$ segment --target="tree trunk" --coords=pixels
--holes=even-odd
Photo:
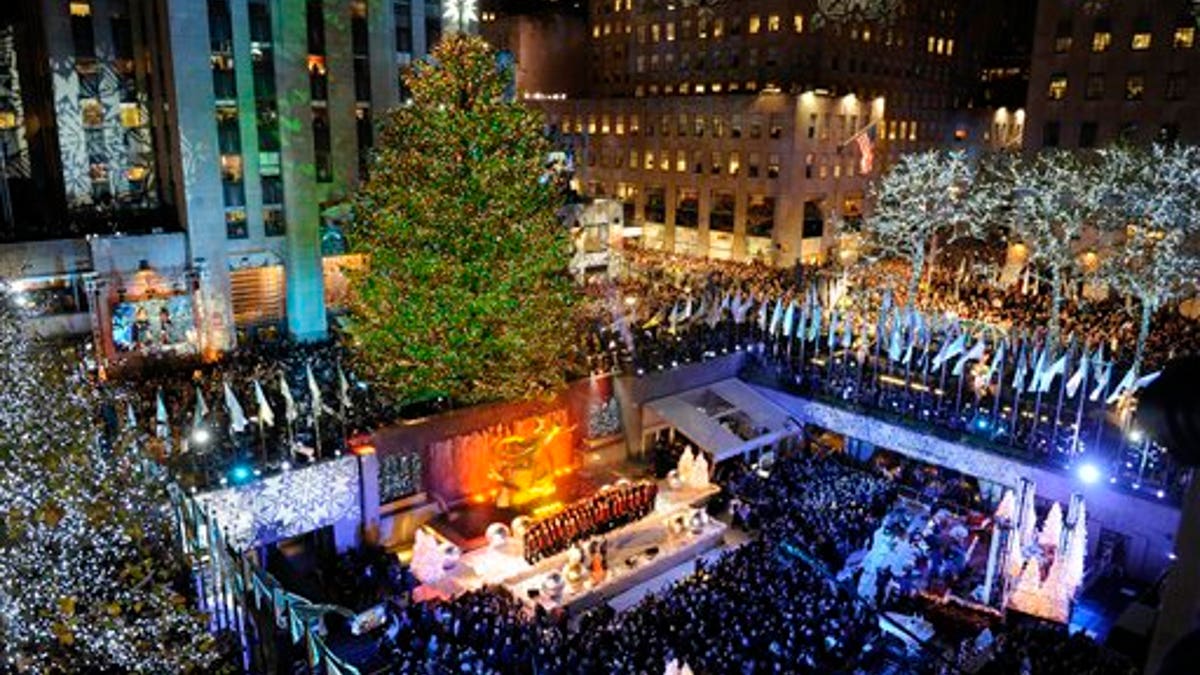
[[[1053,266],[1051,279],[1052,287],[1052,303],[1049,320],[1049,335],[1048,344],[1053,346],[1052,354],[1056,353],[1059,343],[1059,334],[1061,329],[1060,320],[1061,309],[1063,300],[1062,277],[1062,272],[1061,268],[1057,266]]]
[[[1140,368],[1144,353],[1146,341],[1147,340],[1155,307],[1155,303],[1148,299],[1143,299],[1141,317],[1136,345],[1135,357],[1133,363],[1133,369],[1135,373],[1140,372]]]
[[[909,307],[916,307],[920,281],[925,268],[925,254],[924,249],[922,246],[914,255],[911,261],[912,269],[911,276],[908,284],[906,304]]]

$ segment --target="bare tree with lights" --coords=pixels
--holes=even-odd
[[[1194,146],[1155,146],[1147,150],[1118,147],[1102,151],[1103,171],[1115,178],[1110,212],[1103,222],[1111,245],[1101,267],[1101,278],[1118,292],[1139,299],[1140,319],[1133,364],[1135,373],[1141,367],[1152,318],[1157,310],[1197,292],[1200,278],[1200,222],[1195,211],[1200,201],[1200,149]]]
[[[1057,344],[1060,332],[1060,316],[1067,289],[1080,275],[1079,259],[1081,242],[1088,227],[1097,221],[1112,190],[1112,177],[1097,163],[1084,156],[1060,150],[1050,150],[1028,159],[1016,155],[999,157],[988,165],[987,176],[1005,196],[997,213],[999,222],[1008,227],[1014,239],[1028,248],[1029,256],[1026,264],[1050,289],[1049,344]]]
[[[101,396],[79,371],[77,362],[29,341],[0,287],[0,416],[0,672],[33,673],[80,672],[198,673],[221,672],[213,639],[176,587],[183,565],[174,552],[169,503],[162,478],[148,468],[128,425],[123,430],[111,406],[106,416]]]
[[[988,192],[973,189],[975,170],[964,152],[931,150],[903,155],[871,189],[872,210],[863,222],[864,243],[871,258],[895,257],[908,261],[911,266],[907,298],[909,304],[915,303],[920,283],[935,243],[947,244],[962,238],[976,236],[981,217],[994,207],[994,199]]]

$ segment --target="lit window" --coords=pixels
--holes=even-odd
[[[677,150],[676,155],[676,171],[682,173],[687,171],[687,156],[685,150]]]
[[[1064,36],[1059,36],[1055,38],[1054,47],[1054,53],[1065,53],[1070,50],[1072,43],[1072,37],[1068,35]]]
[[[610,131],[610,119],[608,115],[603,115],[601,119],[601,126],[600,133],[604,134],[608,134]]]
[[[1066,95],[1068,82],[1066,75],[1061,73],[1052,75],[1049,83],[1048,96],[1051,100],[1062,100]]]
[[[947,39],[946,56],[952,56],[954,49],[954,39]]]
[[[593,26],[592,34],[593,38],[599,38],[600,36],[601,27],[598,23]]]
[[[804,29],[804,16],[801,14],[795,14],[793,18],[793,27],[795,33],[802,33]]]
[[[644,166],[643,164],[645,170],[653,170],[655,165],[654,160],[654,154],[653,150],[646,150],[644,157]]]
[[[629,131],[631,135],[635,135],[639,134],[640,128],[640,123],[638,115],[631,115],[629,123]]]
[[[137,104],[131,104],[123,103],[121,106],[120,115],[122,126],[126,128],[137,128],[143,125],[141,107]]]
[[[936,44],[936,38],[932,36],[929,36],[927,45],[927,49],[928,53],[934,53]]]
[[[674,41],[676,36],[675,33],[675,25],[672,21],[666,24],[666,41]]]
[[[781,24],[780,16],[776,14],[768,16],[768,30],[771,32],[777,32],[780,30]]]
[[[1102,32],[1098,31],[1093,34],[1092,45],[1092,52],[1099,53],[1107,51],[1111,45],[1112,36],[1111,32],[1104,31]]]
[[[660,41],[661,37],[661,28],[659,24],[653,24],[650,26],[651,30],[651,40],[656,43]]]
[[[740,153],[734,151],[730,153],[728,167],[729,174],[734,176],[738,175],[740,168]]]
[[[661,171],[666,172],[670,172],[670,155],[669,151],[664,151],[660,154],[659,163],[659,167]]]
[[[1127,77],[1125,89],[1125,99],[1131,101],[1137,101],[1142,100],[1144,93],[1145,85],[1144,76],[1140,75],[1131,75]]]
[[[712,30],[712,35],[715,40],[724,36],[724,22],[723,18],[716,18],[713,23]]]
[[[864,28],[861,37],[864,42],[871,42],[871,32],[869,28]]]
[[[917,141],[917,121],[911,121],[909,132],[909,141]]]
[[[749,19],[748,30],[749,34],[755,34],[759,33],[761,26],[761,17],[758,15],[751,15]]]
[[[1183,26],[1175,28],[1173,45],[1177,49],[1189,49],[1194,46],[1195,34],[1195,27],[1191,26]]]
[[[638,151],[635,149],[631,149],[629,156],[629,169],[638,169]]]
[[[90,2],[84,1],[73,1],[69,3],[69,11],[71,16],[78,17],[86,17],[91,16],[91,9]]]
[[[624,119],[623,115],[617,115],[615,122],[615,135],[624,135],[625,130],[625,126]]]
[[[1133,34],[1131,41],[1131,49],[1137,51],[1141,51],[1149,49],[1151,45],[1151,32],[1138,32]]]

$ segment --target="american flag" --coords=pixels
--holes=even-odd
[[[873,122],[856,134],[851,140],[855,142],[861,154],[860,163],[860,170],[862,174],[867,174],[871,173],[873,167],[874,153],[874,144],[876,137],[876,122]]]

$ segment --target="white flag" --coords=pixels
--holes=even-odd
[[[344,410],[350,410],[352,407],[350,396],[350,386],[339,362],[337,368],[337,372],[339,388],[339,402]]]
[[[814,304],[813,313],[808,328],[808,342],[815,342],[819,337],[821,329],[822,317],[822,307],[818,304]]]
[[[991,359],[989,365],[987,375],[987,381],[989,385],[998,371],[1002,373],[1006,342],[1003,338],[999,342],[996,352]]]
[[[946,361],[961,353],[965,347],[965,333],[960,333],[952,342],[943,344],[939,352],[934,358],[931,364],[933,369],[936,370],[942,367]]]
[[[899,316],[897,315],[893,320],[891,332],[888,347],[888,357],[891,362],[899,361],[902,357],[903,343],[903,335],[900,324]]]
[[[156,399],[156,434],[159,439],[168,439],[169,433],[168,416],[161,389],[157,392]]]
[[[1137,379],[1132,386],[1130,391],[1133,392],[1148,386],[1156,380],[1157,380],[1162,373],[1162,371],[1160,370]]]
[[[785,338],[790,338],[792,331],[792,327],[795,320],[795,308],[796,306],[794,301],[789,301],[788,305],[783,318],[782,333]]]
[[[1093,402],[1098,401],[1109,381],[1111,377],[1112,367],[1112,363],[1106,363],[1103,368],[1097,368],[1096,385],[1089,396],[1089,400]]]
[[[280,376],[280,386],[281,394],[285,401],[285,417],[288,422],[294,422],[298,417],[298,413],[293,396],[285,376],[281,371]]]
[[[1016,365],[1012,385],[1013,389],[1018,393],[1024,388],[1027,366],[1027,360],[1024,346],[1023,344],[1016,361]]]
[[[853,336],[852,332],[853,328],[853,320],[848,317],[843,323],[844,330],[842,340],[842,349],[849,349],[853,343]]]
[[[322,408],[323,408],[321,392],[313,374],[310,363],[306,365],[306,376],[307,384],[312,402],[312,408],[314,417],[320,414]]]
[[[783,309],[781,300],[777,298],[771,318],[768,332],[773,336],[778,334],[779,326],[783,316]]]
[[[1080,360],[1078,368],[1066,384],[1066,396],[1073,399],[1081,384],[1086,380],[1089,360],[1086,348]]]
[[[127,414],[126,427],[129,429],[137,429],[137,420],[135,411],[132,402],[127,402]]]
[[[956,376],[962,376],[965,364],[969,361],[975,361],[979,360],[983,357],[985,350],[985,343],[982,338],[974,344],[972,348],[961,356],[956,363],[953,369],[952,374]]]
[[[759,307],[758,318],[758,325],[760,330],[764,332],[767,330],[768,324],[768,308],[769,300],[764,298]]]
[[[255,379],[254,384],[254,391],[256,400],[258,407],[258,417],[260,424],[273,427],[275,422],[273,412],[262,388],[259,382]]]
[[[196,402],[193,421],[194,427],[199,427],[205,420],[209,412],[209,409],[204,400],[202,392],[198,384],[195,388],[196,396]]]
[[[1131,367],[1124,377],[1119,382],[1110,395],[1106,400],[1106,404],[1110,405],[1118,401],[1123,393],[1134,385],[1136,378],[1136,374],[1135,369]]]
[[[832,315],[829,326],[828,343],[828,348],[832,351],[836,344],[836,337],[839,321],[838,311],[835,309]]]
[[[248,423],[241,405],[227,382],[223,384],[224,390],[224,399],[227,410],[230,416],[230,427],[232,431],[236,433],[241,432],[245,429]]]
[[[1065,352],[1040,376],[1039,389],[1040,393],[1047,393],[1055,377],[1065,375],[1065,371],[1067,356]]]
[[[1046,368],[1046,361],[1048,349],[1048,345],[1042,348],[1038,353],[1036,359],[1031,359],[1032,367],[1032,373],[1027,391],[1032,392],[1039,390],[1042,375]]]

